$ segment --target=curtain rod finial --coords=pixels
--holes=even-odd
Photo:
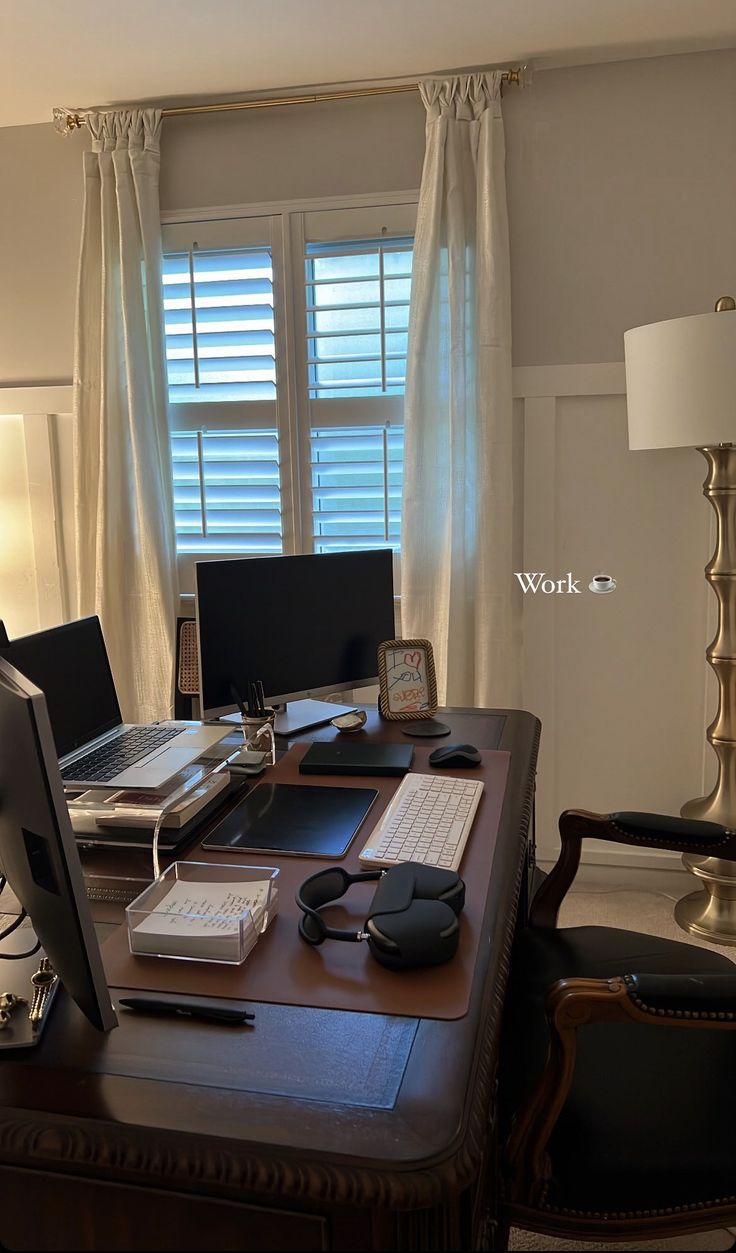
[[[84,117],[78,113],[63,108],[55,107],[52,114],[54,127],[58,134],[65,137],[76,129],[80,129],[85,123]]]

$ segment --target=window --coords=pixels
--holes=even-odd
[[[378,243],[357,241],[351,244],[308,245],[306,262],[309,393],[311,398],[325,398],[339,393],[349,396],[403,394],[405,376],[412,248],[410,238]]]
[[[193,562],[205,555],[260,555],[386,546],[399,553],[403,447],[403,405],[415,203],[281,214],[165,225],[163,293],[177,541],[182,592],[193,590]]]
[[[211,552],[271,555],[282,553],[282,537],[278,437],[277,431],[201,431],[172,433],[172,449],[177,549],[179,553],[202,555]]]
[[[193,247],[188,253],[165,254],[163,272],[166,350],[170,402],[241,401],[276,397],[272,259],[269,249],[216,250],[205,252]]]
[[[370,547],[389,547],[399,551],[403,452],[403,429],[386,425],[382,427],[358,426],[343,428],[314,429],[311,434],[312,461],[311,468],[314,551],[321,552]]]

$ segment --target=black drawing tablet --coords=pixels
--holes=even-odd
[[[377,790],[370,788],[336,787],[270,783],[261,783],[203,841],[203,847],[231,852],[264,852],[316,856],[337,859],[343,856],[378,794]]]

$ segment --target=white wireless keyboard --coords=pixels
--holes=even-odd
[[[459,867],[484,785],[479,781],[453,777],[408,773],[403,779],[390,804],[362,851],[359,860],[365,866],[388,865],[410,860],[456,871]]]

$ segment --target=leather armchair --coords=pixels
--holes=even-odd
[[[561,853],[557,863],[534,896],[527,926],[516,938],[505,1010],[500,1077],[503,1195],[503,1223],[495,1246],[505,1248],[504,1231],[513,1225],[567,1239],[649,1239],[733,1225],[736,1220],[736,965],[723,955],[698,946],[607,927],[557,928],[558,909],[578,869],[584,837],[736,860],[736,834],[716,824],[642,813],[598,814],[568,810],[560,817]]]

